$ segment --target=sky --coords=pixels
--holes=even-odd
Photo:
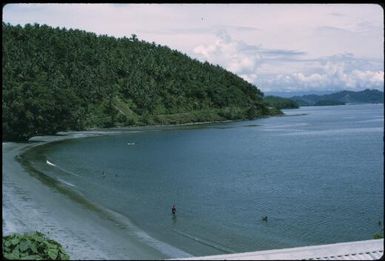
[[[28,23],[46,24],[55,27],[73,28],[116,37],[130,36],[135,33],[139,39],[168,46],[201,61],[207,61],[212,64],[217,64],[241,77],[256,86],[264,92],[280,92],[284,93],[307,92],[328,92],[346,90],[357,91],[367,89],[377,89],[383,91],[384,87],[384,20],[382,6],[374,4],[8,4],[3,7],[3,22],[24,25]]]

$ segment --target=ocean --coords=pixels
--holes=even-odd
[[[285,116],[242,121],[189,126],[150,128],[142,130],[128,130],[119,134],[67,140],[36,147],[25,153],[24,158],[28,165],[66,188],[62,193],[75,193],[100,207],[92,211],[110,211],[128,220],[136,230],[136,235],[153,247],[160,249],[169,257],[178,257],[183,254],[195,256],[271,249],[371,239],[375,233],[383,229],[384,211],[384,109],[383,104],[308,107],[285,111]],[[126,234],[131,228],[122,221],[117,233]],[[175,217],[170,210],[174,203],[177,209]]]

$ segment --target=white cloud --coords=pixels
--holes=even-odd
[[[382,71],[364,71],[354,70],[351,75],[352,78],[356,81],[358,85],[364,86],[368,84],[376,86],[383,86],[384,82],[384,72]]]
[[[257,52],[251,52],[247,47],[247,45],[240,41],[234,41],[230,36],[225,30],[220,30],[217,34],[217,39],[214,44],[204,45],[200,45],[194,48],[193,50],[197,58],[201,60],[206,60],[214,64],[218,64],[222,66],[228,70],[236,74],[243,75],[247,80],[251,80],[255,78],[251,75],[255,73],[258,66],[258,62],[261,58],[261,55]]]
[[[335,91],[346,90],[361,90],[366,88],[383,90],[384,84],[384,71],[366,70],[361,70],[357,69],[353,70],[348,70],[344,63],[327,62],[318,73],[313,73],[305,74],[301,72],[296,72],[288,74],[280,75],[276,77],[273,75],[266,75],[259,78],[258,86],[265,86],[264,91],[308,91],[331,90]]]
[[[358,90],[365,88],[371,88],[382,89],[384,84],[383,67],[380,61],[373,60],[369,59],[357,58],[351,53],[344,53],[330,56],[308,59],[305,52],[299,51],[261,48],[261,45],[255,46],[247,44],[241,41],[235,40],[225,31],[221,30],[216,34],[217,38],[214,43],[206,45],[200,45],[193,49],[196,57],[203,61],[207,60],[211,63],[220,65],[226,69],[238,75],[247,81],[256,85],[264,91],[278,91],[285,90],[296,91],[305,90],[309,91],[328,90],[341,90],[345,89]]]

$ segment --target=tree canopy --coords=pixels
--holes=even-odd
[[[266,96],[265,98],[264,96],[264,101],[271,106],[272,106],[278,109],[292,109],[299,108],[299,106],[297,102],[288,98],[279,97],[277,96]]]
[[[87,128],[157,124],[169,124],[190,122],[253,118],[271,113],[263,100],[263,93],[255,86],[219,66],[199,61],[168,47],[139,40],[136,36],[118,38],[77,30],[61,28],[53,28],[47,25],[31,24],[13,26],[3,22],[3,85],[2,89],[3,129],[3,140],[26,140],[35,135],[54,134],[59,131],[72,130],[82,130]]]

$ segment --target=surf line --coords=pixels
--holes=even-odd
[[[234,253],[236,252],[224,246],[219,245],[219,244],[202,239],[178,230],[174,229],[173,230],[174,232],[180,235],[188,238],[205,245],[216,249],[227,253]]]
[[[60,182],[72,187],[76,187],[76,186],[69,182],[63,180],[59,178],[57,180]]]
[[[169,244],[158,240],[149,236],[146,232],[142,231],[135,231],[136,235],[144,242],[148,244],[152,247],[173,258],[180,257],[192,257],[192,255]]]

